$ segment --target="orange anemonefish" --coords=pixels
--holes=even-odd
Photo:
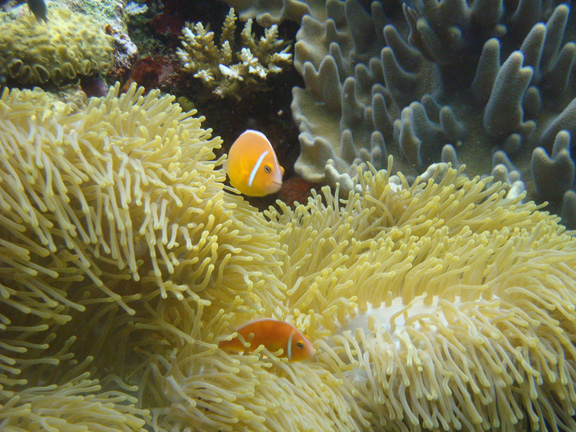
[[[277,192],[282,186],[283,167],[279,165],[275,152],[270,142],[263,133],[253,130],[245,130],[237,139],[230,148],[226,164],[226,169],[231,184],[244,195],[260,197]]]
[[[309,339],[305,336],[295,327],[289,323],[267,318],[265,318],[247,323],[236,331],[245,341],[251,343],[248,352],[253,352],[258,346],[263,345],[271,352],[275,352],[281,349],[283,350],[281,357],[286,357],[290,361],[299,361],[307,359],[314,355],[315,350]],[[227,351],[238,352],[245,352],[245,347],[239,337],[236,337],[231,340],[227,340],[219,342],[219,347]]]

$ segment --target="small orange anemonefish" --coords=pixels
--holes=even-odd
[[[290,361],[299,361],[307,359],[314,355],[315,350],[309,339],[305,336],[295,327],[289,323],[268,318],[251,321],[235,331],[247,342],[251,344],[247,352],[253,352],[258,346],[263,345],[271,352],[275,352],[281,349],[283,350],[281,357],[285,357]],[[226,351],[237,352],[245,352],[246,348],[238,336],[230,340],[221,341],[218,346]]]
[[[263,133],[253,130],[245,130],[237,139],[230,148],[226,164],[226,169],[231,184],[243,194],[248,196],[261,197],[277,192],[282,186],[283,167],[279,165],[275,152],[270,142]]]

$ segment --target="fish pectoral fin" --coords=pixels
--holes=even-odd
[[[239,353],[244,352],[246,348],[243,342],[238,339],[240,338],[236,337],[235,338],[228,340],[224,340],[219,342],[218,345],[219,348],[224,350],[228,352],[232,352]]]

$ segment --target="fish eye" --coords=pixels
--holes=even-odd
[[[304,348],[304,343],[300,341],[299,340],[296,344],[297,348],[302,349]]]
[[[269,173],[271,170],[270,166],[268,165],[264,165],[264,171],[267,173]]]

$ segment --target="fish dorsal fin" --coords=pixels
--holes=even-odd
[[[259,136],[265,140],[271,147],[271,144],[265,134],[259,131],[251,129],[247,129],[243,134],[248,133],[253,133]]]

